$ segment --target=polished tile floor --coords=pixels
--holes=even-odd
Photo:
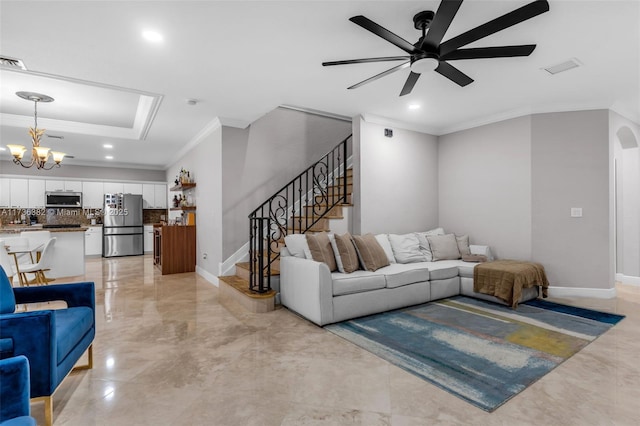
[[[561,302],[624,314],[627,318],[576,355],[491,414],[483,411],[331,334],[282,308],[267,314],[249,314],[236,305],[220,305],[217,288],[194,273],[161,276],[153,267],[151,256],[125,258],[93,259],[88,260],[86,279],[96,282],[97,320],[93,370],[74,373],[67,377],[54,395],[54,425],[63,425],[484,425],[640,425],[640,287],[618,286],[618,298],[610,300],[578,299]],[[42,425],[44,418],[42,403],[32,403],[32,414]]]

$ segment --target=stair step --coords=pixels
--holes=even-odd
[[[329,195],[325,197],[319,195],[315,197],[315,202],[317,203],[321,203],[325,202],[334,203],[339,201],[341,197],[339,196],[341,195],[333,195],[329,194]],[[352,202],[352,195],[347,193],[346,200],[343,204],[351,204]]]
[[[334,185],[332,185],[327,188],[327,192],[341,193],[343,191],[343,187],[341,183],[337,183]],[[351,183],[347,183],[347,193],[350,194],[353,192],[353,184]]]
[[[337,177],[336,180],[335,184],[338,185],[342,185],[345,179],[346,179],[347,183],[347,185],[353,185],[353,176],[347,176],[346,178],[341,176],[342,177]]]
[[[326,204],[317,204],[304,207],[305,211],[305,215],[312,216],[313,214],[318,215],[318,213],[324,212],[327,208]],[[343,218],[342,205],[337,205],[331,208],[325,217],[328,218]]]
[[[297,231],[304,230],[308,226],[305,220],[307,218],[298,216],[291,219],[289,223],[288,229]],[[308,230],[318,232],[325,231],[329,230],[329,221],[325,218],[320,218],[316,223],[311,226]],[[311,220],[309,220],[308,224],[311,224]]]
[[[247,280],[247,283],[250,279],[250,266],[249,262],[241,262],[236,264],[236,275],[241,278]],[[277,269],[272,263],[271,272],[270,276],[276,276],[280,275],[279,267]],[[278,265],[279,266],[279,262]]]

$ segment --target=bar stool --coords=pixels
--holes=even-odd
[[[51,239],[51,231],[23,231],[19,234],[21,238],[28,238],[30,246],[34,247],[41,244],[43,245]],[[39,262],[40,260],[41,252],[36,252],[36,259],[31,258],[31,263]],[[43,271],[42,276],[47,282],[54,280],[46,278]]]
[[[4,270],[10,281],[13,285],[13,277],[16,276],[16,269],[14,261],[8,253],[6,249],[4,240],[0,240],[0,265]]]

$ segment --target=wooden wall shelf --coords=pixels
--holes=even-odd
[[[172,211],[181,211],[196,210],[196,206],[181,206],[179,207],[173,207],[169,209]]]
[[[182,183],[184,184],[177,185],[170,188],[170,191],[175,192],[191,189],[195,187],[196,185],[196,183]]]

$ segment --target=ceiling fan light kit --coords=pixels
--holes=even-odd
[[[38,102],[52,102],[55,100],[51,97],[40,93],[19,91],[15,94],[24,100],[34,101],[34,127],[29,129],[29,134],[32,140],[32,151],[31,160],[27,163],[22,161],[24,154],[27,150],[23,145],[11,144],[7,145],[13,157],[13,162],[25,168],[29,168],[34,166],[38,169],[50,170],[54,167],[59,167],[65,155],[63,152],[50,152],[50,148],[41,146],[40,140],[46,129],[37,129],[37,106]],[[53,163],[48,163],[49,158],[53,158]]]
[[[471,83],[473,79],[449,63],[449,61],[468,59],[480,59],[529,56],[535,48],[536,44],[462,49],[462,47],[548,11],[549,5],[547,0],[537,0],[443,42],[442,39],[462,4],[462,0],[442,0],[437,11],[421,11],[413,17],[414,27],[422,32],[422,36],[413,44],[360,14],[349,20],[405,51],[408,55],[401,56],[369,58],[324,62],[323,66],[345,65],[350,64],[395,61],[405,61],[401,64],[347,88],[354,89],[390,74],[409,67],[410,72],[399,96],[409,95],[421,74],[434,71],[463,87]]]

